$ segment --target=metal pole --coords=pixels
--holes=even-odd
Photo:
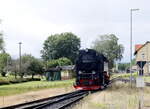
[[[132,11],[138,11],[140,9],[130,9],[130,83],[132,88],[132,70],[131,72],[132,68]]]
[[[19,42],[19,72],[21,75],[21,77],[23,77],[21,69],[21,44],[23,43]]]
[[[132,68],[131,69],[132,65],[132,8],[130,11],[130,83],[132,88],[132,79],[131,81],[132,77],[132,70],[131,72]]]

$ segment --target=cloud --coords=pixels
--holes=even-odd
[[[98,35],[109,34],[114,33],[119,39],[119,43],[121,43],[125,46],[125,50],[124,57],[123,61],[129,61],[129,56],[130,48],[129,50],[130,38],[130,8],[140,8],[140,11],[133,13],[133,45],[137,43],[144,43],[149,39],[150,17],[149,10],[150,12],[149,4],[150,2],[146,0],[86,0],[43,0],[41,3],[41,0],[0,0],[0,19],[2,19],[2,23],[1,27],[4,33],[4,38],[6,42],[6,49],[12,56],[17,57],[18,55],[18,42],[22,41],[22,48],[23,53],[30,53],[37,57],[40,57],[40,50],[42,49],[42,45],[44,41],[49,35],[57,33],[66,32],[72,32],[77,35],[81,38],[81,47],[84,48],[90,47],[92,43],[97,37]]]

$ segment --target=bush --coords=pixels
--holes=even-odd
[[[72,64],[71,60],[67,59],[69,58],[62,57],[64,58],[55,59],[57,60],[52,60],[48,62],[48,67],[50,68],[58,66],[71,65]]]
[[[19,83],[31,81],[40,81],[40,78],[32,78],[34,79],[30,78],[16,78],[18,79],[13,78],[9,78],[5,77],[6,78],[0,78],[0,85],[4,85],[9,84]]]

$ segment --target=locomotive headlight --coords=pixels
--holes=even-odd
[[[77,73],[82,74],[82,72],[80,71]]]
[[[96,74],[96,72],[94,71],[92,71],[92,74]]]

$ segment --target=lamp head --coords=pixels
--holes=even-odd
[[[138,11],[140,9],[136,8],[138,9],[129,9],[132,11]]]

